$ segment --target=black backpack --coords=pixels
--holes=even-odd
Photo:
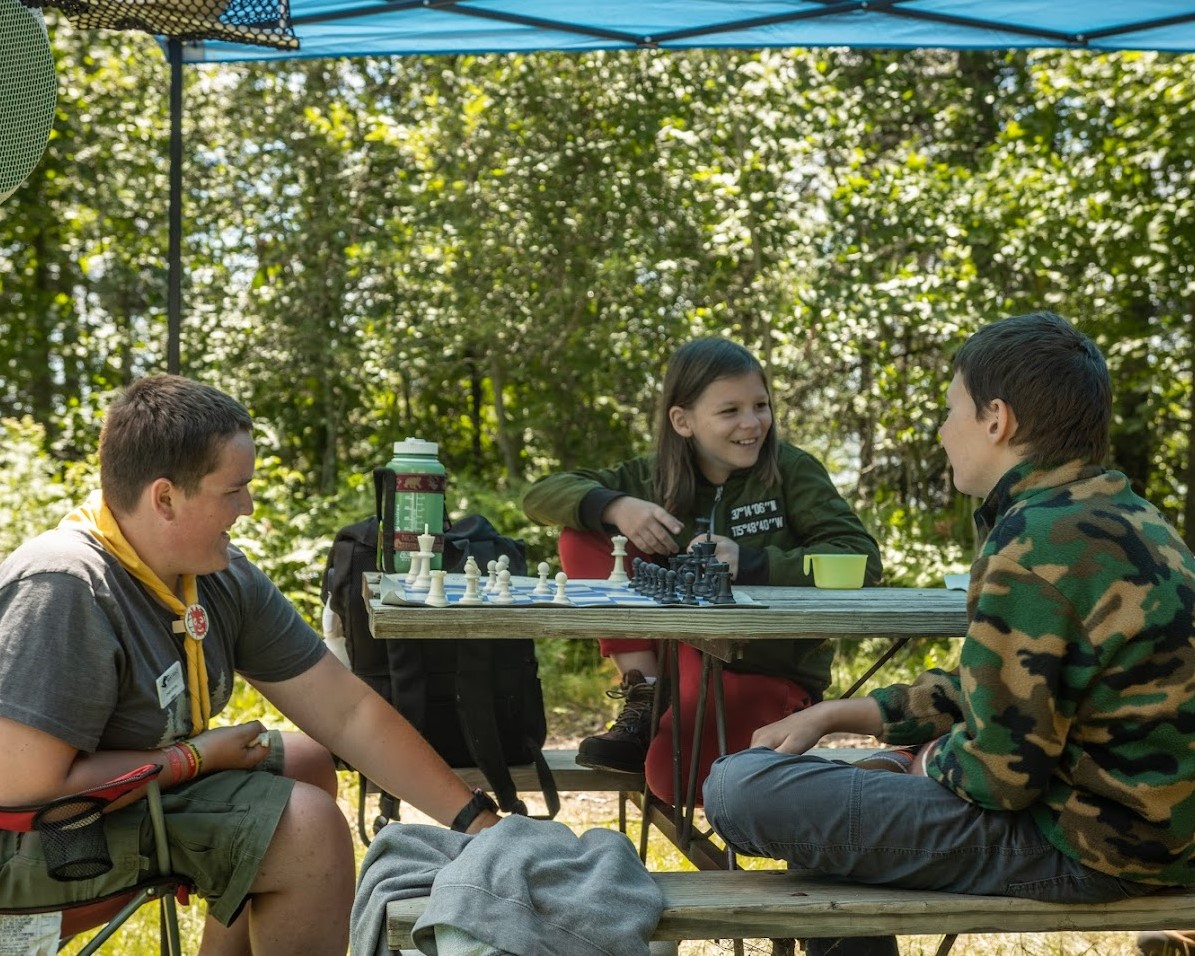
[[[368,614],[362,592],[362,573],[376,570],[378,521],[376,517],[342,528],[335,537],[323,577],[322,598],[341,619],[352,670],[399,710],[452,767],[477,767],[483,772],[503,811],[526,814],[527,807],[519,798],[508,767],[534,763],[550,819],[559,810],[559,798],[542,750],[546,737],[546,719],[534,643],[531,639],[487,640],[457,639],[374,639],[369,629]],[[500,535],[485,517],[471,514],[445,529],[444,570],[460,571],[471,554],[482,569],[502,555],[509,557],[511,574],[526,574],[527,565],[522,541]],[[392,797],[383,806],[382,816],[396,816]]]

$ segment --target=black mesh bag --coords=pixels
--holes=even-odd
[[[285,50],[296,50],[300,45],[293,31],[288,0],[21,0],[27,7],[59,9],[77,29],[138,30],[183,41],[213,40],[256,45]]]

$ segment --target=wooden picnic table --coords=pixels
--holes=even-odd
[[[378,597],[379,574],[366,575],[364,587],[372,634],[379,639],[426,638],[454,638],[487,639],[520,637],[581,639],[638,638],[685,641],[722,660],[731,660],[747,641],[796,638],[958,637],[966,633],[966,593],[948,589],[868,588],[857,590],[827,590],[808,587],[738,586],[733,592],[753,602],[721,607],[661,607],[627,606],[573,607],[548,604],[502,607],[487,605],[471,607],[456,605],[440,608],[386,605]]]

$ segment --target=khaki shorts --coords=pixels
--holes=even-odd
[[[272,730],[270,755],[253,771],[222,771],[162,793],[173,871],[186,876],[208,904],[208,914],[227,926],[240,913],[291,793],[295,781],[282,776],[283,748],[281,734]],[[48,873],[38,834],[0,832],[0,909],[46,908],[113,895],[158,872],[147,805],[140,802],[105,816],[105,835],[113,866],[107,873],[92,879],[68,882],[53,880]]]

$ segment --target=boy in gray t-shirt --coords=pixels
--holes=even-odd
[[[0,565],[0,806],[31,805],[97,785],[148,762],[159,763],[174,870],[190,879],[208,903],[205,949],[344,954],[354,887],[354,858],[346,819],[337,804],[332,751],[385,788],[439,820],[473,832],[496,822],[491,803],[470,790],[395,710],[336,660],[275,586],[230,543],[229,530],[239,516],[250,513],[255,452],[247,410],[220,391],[173,375],[140,379],[109,408],[100,441],[102,499],[75,510],[59,527],[25,544]],[[0,909],[40,906],[104,897],[154,873],[156,862],[143,856],[140,833],[146,812],[143,800],[107,815],[104,829],[114,868],[96,879],[65,883],[49,878],[37,834],[0,833]],[[207,722],[227,704],[238,673],[305,732],[267,735],[259,722],[210,729]]]

